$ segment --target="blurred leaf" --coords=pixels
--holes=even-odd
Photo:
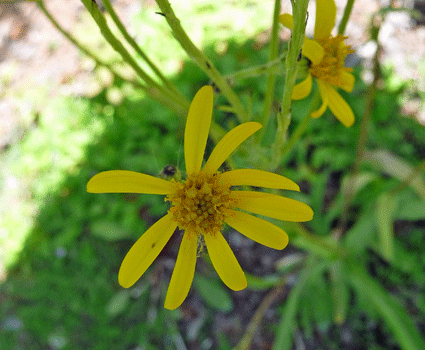
[[[293,336],[296,329],[295,325],[296,323],[296,316],[299,311],[299,301],[309,280],[318,276],[324,271],[328,263],[324,261],[319,262],[315,259],[310,259],[301,273],[297,282],[285,302],[282,314],[282,318],[278,326],[276,333],[275,341],[273,346],[273,350],[284,350],[292,348],[293,340]]]
[[[340,325],[345,322],[346,316],[348,311],[350,299],[349,296],[349,291],[346,282],[344,266],[341,260],[337,260],[330,265],[330,270],[332,294],[334,306],[334,319],[336,324]]]
[[[345,196],[354,195],[364,188],[364,187],[377,178],[377,175],[373,173],[369,172],[361,172],[353,176],[351,176],[347,175],[343,180],[342,188]]]
[[[343,238],[343,242],[346,247],[352,252],[359,254],[363,252],[373,241],[375,236],[376,224],[376,218],[373,209],[372,211],[368,205],[360,215],[358,219],[355,223],[349,230]]]
[[[396,208],[397,204],[396,198],[394,196],[387,193],[383,193],[378,197],[377,202],[376,214],[377,216],[378,232],[380,240],[380,251],[383,257],[388,261],[393,261],[394,257],[394,241],[393,218],[393,214]]]
[[[231,297],[228,292],[220,281],[216,279],[207,278],[201,275],[195,275],[194,284],[197,290],[205,302],[215,309],[219,310],[223,312],[229,312],[234,309],[233,301]]]
[[[301,264],[306,258],[305,254],[299,253],[293,253],[288,255],[287,255],[280,259],[275,262],[275,266],[278,271],[283,274],[284,273],[288,273]]]
[[[276,286],[279,282],[281,278],[279,276],[273,275],[266,276],[262,277],[255,276],[245,272],[245,274],[248,284],[248,288],[250,289],[259,291],[260,290],[267,290]]]
[[[112,221],[106,220],[98,220],[90,224],[90,229],[92,234],[108,241],[114,241],[121,240],[126,238],[130,238],[132,237],[131,233],[123,229],[122,226]]]
[[[397,209],[394,213],[394,219],[416,221],[425,219],[425,201],[419,199],[408,192],[404,191],[399,196],[398,204]]]
[[[389,175],[401,181],[405,180],[414,170],[414,166],[411,165],[401,158],[393,154],[386,150],[377,150],[375,151],[369,151],[365,152],[364,161],[365,161],[378,168]],[[409,186],[416,191],[419,196],[425,200],[425,184],[422,177],[418,177],[410,182]]]
[[[351,261],[349,265],[351,270],[350,277],[353,286],[362,297],[370,300],[371,304],[381,316],[393,333],[402,349],[407,350],[421,350],[425,349],[425,343],[416,326],[404,309],[380,284],[367,274],[363,267],[356,261]]]
[[[112,297],[107,304],[105,309],[107,314],[112,317],[115,317],[122,313],[126,309],[129,304],[130,296],[130,291],[127,289],[123,289],[115,293]]]

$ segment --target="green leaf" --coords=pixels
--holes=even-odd
[[[425,219],[425,202],[412,195],[413,194],[402,192],[399,197],[397,210],[394,213],[394,219],[416,221]]]
[[[336,324],[340,325],[345,322],[350,300],[349,296],[349,292],[345,277],[346,273],[344,266],[341,260],[335,260],[330,267],[330,274],[332,294],[334,307],[334,320]]]
[[[256,291],[263,290],[267,290],[274,287],[278,284],[281,279],[281,278],[275,275],[270,275],[262,277],[255,276],[245,272],[245,274],[248,284],[249,289],[256,290]]]
[[[107,304],[105,310],[108,315],[112,317],[114,317],[124,312],[124,311],[127,307],[129,303],[130,297],[130,293],[128,289],[123,289],[118,292],[114,294]]]
[[[411,175],[415,168],[411,165],[401,158],[385,150],[378,150],[374,151],[369,151],[365,152],[364,160],[369,163],[373,166],[378,168],[382,171],[395,178],[401,181],[406,180],[410,174]],[[409,183],[410,187],[415,190],[418,195],[425,200],[425,184],[422,177],[417,177]]]
[[[121,240],[127,238],[131,238],[132,236],[129,232],[125,230],[118,224],[112,221],[106,220],[101,220],[93,222],[90,226],[91,232],[94,235],[104,239],[108,241],[114,241]]]
[[[201,275],[196,275],[194,279],[194,283],[195,287],[205,302],[215,309],[219,310],[223,312],[229,312],[234,309],[233,301],[231,297],[228,292],[220,281],[216,279],[207,278]]]
[[[374,309],[378,312],[391,330],[394,336],[398,341],[402,349],[407,350],[421,350],[425,349],[425,343],[416,326],[404,309],[377,281],[370,277],[361,265],[356,261],[351,261],[349,265],[350,269],[350,279],[353,286],[362,297],[369,300]]]
[[[299,311],[298,307],[301,296],[305,290],[305,288],[310,279],[313,279],[324,271],[328,263],[325,260],[318,263],[316,259],[310,259],[301,273],[299,279],[290,293],[285,303],[282,315],[283,315],[277,330],[273,350],[282,350],[291,349],[293,341],[293,335],[296,329],[295,325],[296,323],[296,316]]]
[[[376,229],[376,220],[373,209],[371,211],[369,205],[360,216],[360,217],[351,229],[346,234],[343,239],[344,246],[356,254],[362,253],[372,242],[374,238],[374,234]]]
[[[383,193],[378,197],[376,211],[378,228],[378,232],[380,240],[380,251],[383,257],[388,261],[393,261],[394,257],[394,241],[393,218],[393,214],[397,206],[397,202],[395,197],[387,193]]]

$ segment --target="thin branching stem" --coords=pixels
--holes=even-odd
[[[170,27],[175,38],[186,52],[199,66],[213,81],[230,103],[240,122],[248,121],[250,118],[247,113],[239,98],[211,61],[205,56],[203,52],[196,47],[180,24],[180,20],[176,17],[174,12],[172,9],[168,0],[155,0],[160,8],[162,13]]]
[[[185,98],[170,80],[165,77],[154,63],[150,59],[136,42],[130,35],[116,13],[114,9],[109,0],[102,0],[104,7],[111,17],[113,21],[122,34],[123,36],[135,51],[148,65],[152,70],[168,88],[178,95],[180,100],[185,100]]]
[[[114,69],[111,65],[103,61],[99,58],[92,52],[77,40],[67,31],[60,25],[49,11],[45,5],[43,0],[38,0],[37,5],[47,18],[58,31],[62,34],[75,46],[84,54],[94,60],[98,66],[102,66],[106,68],[112,72],[114,76],[124,81],[130,82],[131,84],[145,92],[150,97],[158,101],[162,104],[175,111],[178,115],[183,116],[186,114],[188,108],[181,107],[180,105],[176,104],[166,96],[165,96],[159,91],[153,87],[147,86],[142,83],[138,81],[130,80],[122,76],[117,72]]]
[[[103,36],[115,51],[120,54],[124,61],[130,65],[141,79],[145,81],[147,85],[155,88],[170,99],[170,100],[184,108],[188,108],[188,100],[182,100],[174,93],[165,87],[159,84],[149,76],[131,55],[125,47],[120,41],[112,32],[109,27],[104,16],[96,3],[90,0],[81,0],[86,8],[87,9],[98,26]]]

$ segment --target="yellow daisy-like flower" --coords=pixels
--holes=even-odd
[[[261,128],[261,124],[254,122],[247,122],[236,127],[227,133],[217,144],[203,168],[201,168],[212,116],[213,100],[213,89],[209,86],[204,86],[196,94],[189,108],[184,137],[184,150],[187,178],[180,181],[173,180],[169,181],[137,172],[118,170],[102,172],[91,178],[87,185],[88,192],[97,193],[138,193],[167,195],[165,200],[171,202],[171,207],[166,215],[149,228],[135,243],[124,258],[119,271],[118,279],[121,286],[127,288],[133,285],[149,267],[167,243],[177,227],[184,231],[183,237],[165,300],[165,308],[174,309],[181,305],[188,293],[194,276],[198,245],[205,243],[214,268],[224,283],[233,290],[243,290],[247,285],[247,280],[233,253],[221,232],[224,223],[257,242],[276,249],[282,249],[288,244],[288,236],[283,230],[267,221],[242,211],[246,211],[277,219],[297,222],[310,221],[314,215],[312,209],[302,202],[272,194],[254,191],[230,190],[232,186],[252,186],[299,191],[299,186],[285,177],[269,172],[252,169],[242,169],[219,173],[218,169],[233,151],[247,138]]]
[[[346,56],[354,51],[348,46],[344,42],[345,37],[339,34],[333,38],[330,34],[335,23],[336,15],[336,6],[334,0],[316,0],[316,16],[314,32],[314,40],[305,38],[302,49],[302,54],[309,59],[309,72],[307,78],[295,86],[292,95],[292,99],[297,100],[303,99],[310,94],[312,87],[312,76],[316,79],[321,97],[322,101],[321,107],[312,113],[312,118],[318,118],[325,112],[328,107],[338,120],[347,127],[351,126],[354,122],[354,114],[350,107],[337,91],[337,87],[349,92],[353,90],[355,78],[351,73],[352,69],[344,66]],[[289,29],[293,29],[293,15],[283,14],[279,17],[280,22]]]

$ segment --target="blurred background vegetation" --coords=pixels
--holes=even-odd
[[[11,84],[18,68],[2,61],[0,98],[14,98],[20,133],[4,142],[0,159],[0,349],[270,349],[330,349],[421,349],[425,332],[425,187],[422,165],[425,152],[425,130],[419,119],[425,97],[425,60],[418,64],[416,80],[401,79],[390,62],[382,64],[379,54],[367,64],[356,56],[351,57],[355,69],[356,85],[352,94],[344,95],[358,119],[353,127],[346,129],[329,113],[310,123],[307,132],[287,159],[283,174],[301,185],[299,198],[313,207],[315,218],[303,227],[333,246],[332,233],[344,208],[342,193],[354,183],[351,207],[341,245],[370,275],[364,275],[354,263],[345,265],[329,257],[326,267],[320,262],[329,250],[316,251],[300,238],[300,226],[284,226],[294,244],[282,251],[276,251],[259,245],[229,230],[227,237],[249,280],[248,289],[235,293],[224,287],[206,259],[199,259],[193,288],[183,306],[172,312],[162,306],[181,237],[176,233],[157,260],[135,286],[127,290],[118,286],[117,275],[121,261],[132,244],[168,208],[162,197],[146,195],[88,194],[85,186],[91,176],[103,170],[124,169],[156,175],[168,164],[181,166],[183,162],[182,140],[184,120],[124,81],[80,55],[79,64],[87,73],[84,78],[67,77],[62,84],[83,80],[84,93],[62,89],[53,94],[46,85],[15,87]],[[269,51],[267,44],[273,8],[273,1],[199,1],[173,1],[172,5],[188,33],[224,75],[267,62]],[[189,101],[202,85],[211,83],[200,69],[188,59],[171,34],[153,1],[135,1],[127,24],[139,43]],[[104,41],[87,13],[78,7],[78,18],[72,26],[72,33],[109,62],[120,58]],[[233,81],[233,86],[254,115],[260,114],[266,89],[266,78],[262,76]],[[364,160],[354,174],[350,169],[355,161],[362,116],[371,95],[372,85],[374,102]],[[214,117],[218,124],[229,128],[237,122],[231,114],[215,109]],[[293,104],[293,131],[308,106],[303,100]],[[246,164],[249,144],[234,156],[236,164]],[[380,22],[364,28],[366,38],[386,21],[383,15]],[[62,41],[51,41],[47,55],[60,49]],[[255,154],[248,157],[252,167],[262,156]],[[283,77],[277,79],[277,96],[281,96]],[[354,277],[347,281],[347,266]],[[273,135],[273,119],[267,129]],[[226,102],[219,95],[217,105]]]

